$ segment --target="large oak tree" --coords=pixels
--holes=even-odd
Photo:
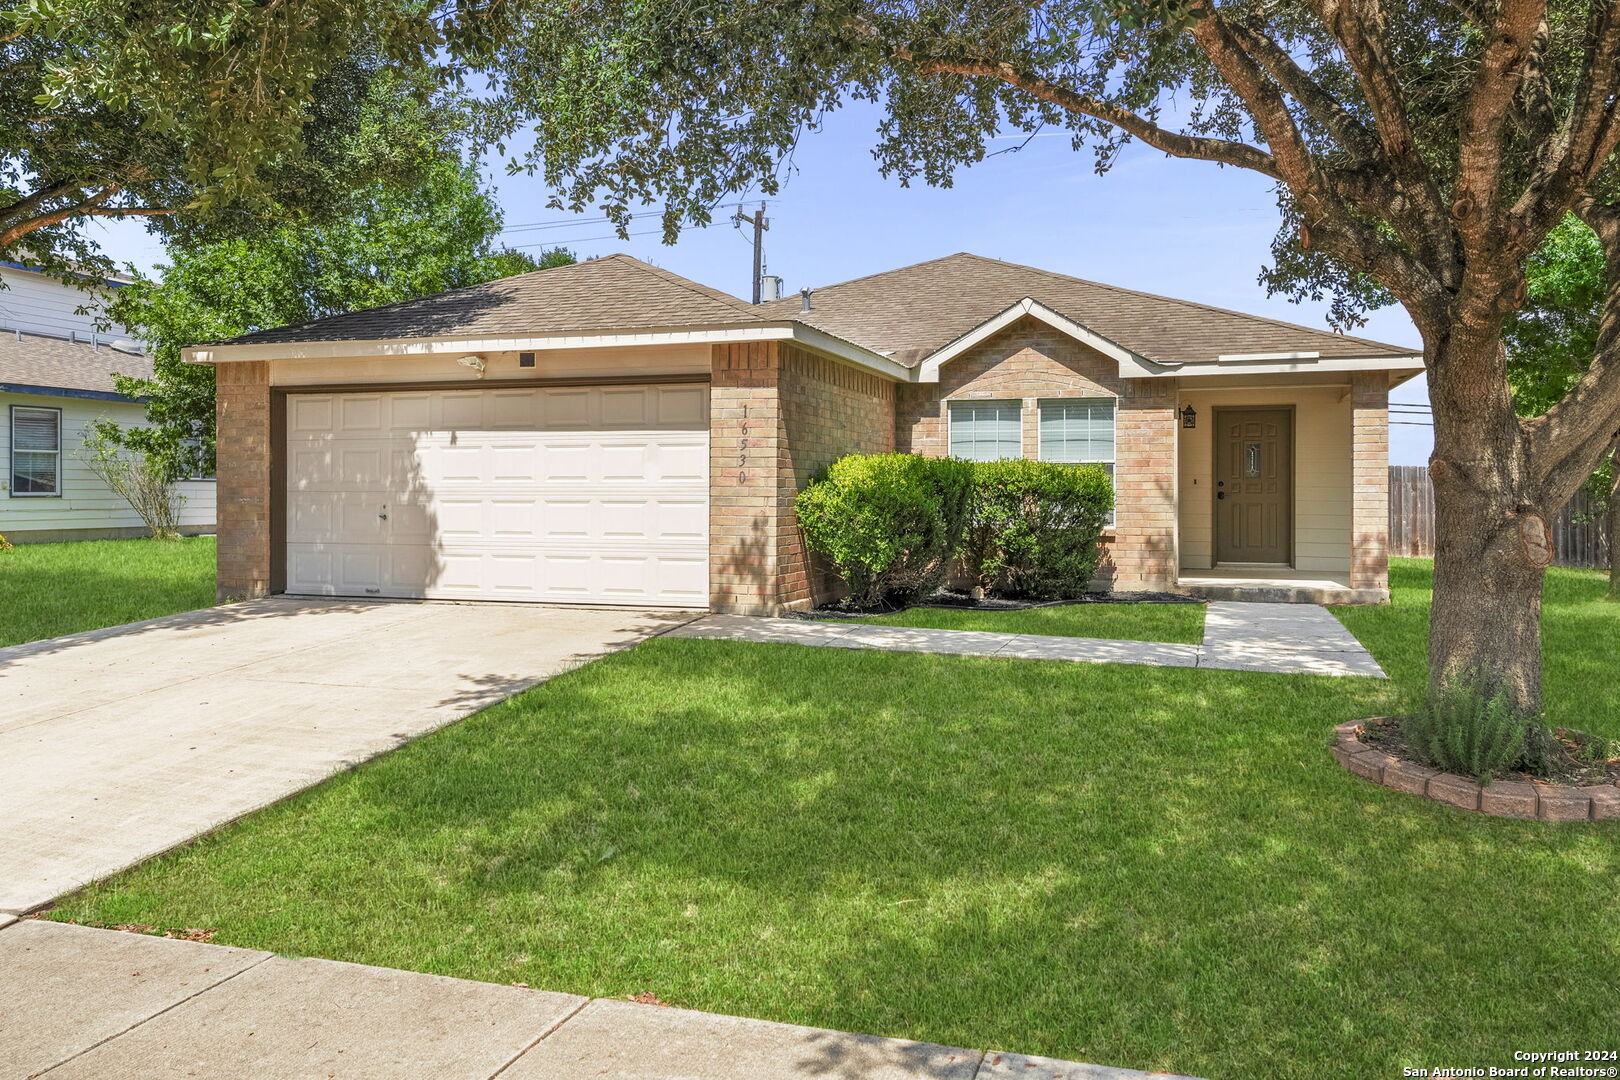
[[[119,0],[0,0],[0,258],[18,258],[66,276],[72,268],[103,269],[90,223],[98,219],[140,218],[167,239],[250,230],[268,213],[320,215],[354,188],[401,177],[399,167],[420,159],[412,147],[398,157],[386,147],[359,148],[351,138],[370,83],[380,72],[426,73],[461,41],[476,18],[464,19],[458,4],[434,5],[405,0],[219,0],[134,4]]]
[[[948,183],[955,168],[984,157],[987,138],[1010,131],[1066,128],[1103,170],[1130,139],[1172,155],[1250,171],[1275,182],[1284,218],[1268,282],[1301,295],[1333,295],[1335,318],[1352,324],[1366,305],[1397,300],[1422,335],[1435,421],[1437,530],[1430,689],[1480,677],[1529,712],[1540,706],[1540,589],[1550,550],[1547,520],[1591,475],[1620,428],[1620,216],[1612,159],[1620,132],[1620,2],[1598,0],[1130,0],[1118,5],[1082,0],[707,0],[679,5],[620,0],[567,0],[510,7],[494,65],[511,123],[531,122],[539,136],[533,159],[570,207],[597,201],[619,215],[646,199],[666,202],[668,231],[749,186],[772,191],[797,139],[829,110],[852,98],[880,102],[885,110],[875,148],[879,168],[902,179]],[[1599,333],[1584,372],[1543,414],[1519,417],[1506,374],[1504,322],[1526,297],[1525,262],[1571,210],[1597,233],[1608,267]]]

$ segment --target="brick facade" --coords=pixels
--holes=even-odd
[[[1355,374],[1352,384],[1352,523],[1350,584],[1352,589],[1388,589],[1389,467],[1389,379],[1385,371]]]
[[[948,452],[948,401],[1015,397],[1024,399],[1022,417],[1024,454],[1032,459],[1038,455],[1038,400],[1043,398],[1123,395],[1127,382],[1118,377],[1118,364],[1037,319],[1026,317],[942,366],[939,383],[905,384],[900,387],[896,432],[897,450],[941,457]]]
[[[792,510],[796,494],[816,471],[843,454],[894,450],[895,384],[783,343],[766,342],[715,346],[712,353],[710,458],[711,468],[710,533],[711,609],[724,612],[773,613],[785,607],[808,607],[830,596],[835,584],[813,566]]]
[[[713,611],[770,613],[827,600],[837,587],[806,550],[791,504],[814,473],[842,454],[898,450],[936,456],[948,453],[948,402],[975,398],[1013,398],[1022,400],[1023,453],[1032,459],[1039,455],[1039,402],[1046,397],[1116,397],[1116,519],[1096,585],[1123,590],[1172,588],[1177,578],[1178,390],[1176,378],[1120,379],[1116,363],[1035,319],[1023,319],[943,367],[939,383],[905,385],[775,340],[714,346],[710,354],[710,586]],[[241,362],[218,365],[218,592],[221,599],[262,596],[280,586],[273,536],[275,418],[267,363]],[[1352,392],[1353,458],[1351,586],[1356,589],[1387,589],[1388,379],[1383,371],[1356,375]]]
[[[1036,318],[1028,317],[943,365],[939,382],[900,386],[897,427],[897,448],[931,456],[948,454],[948,410],[950,401],[992,398],[1022,398],[1022,454],[1031,460],[1039,457],[1039,401],[1050,398],[1111,396],[1117,398],[1115,482],[1117,495],[1116,519],[1094,584],[1101,588],[1166,590],[1175,582],[1176,400],[1175,379],[1126,380],[1119,377],[1117,363]]]
[[[1116,418],[1116,538],[1110,550],[1115,569],[1113,589],[1165,591],[1173,587],[1177,577],[1177,453],[1178,445],[1177,382],[1173,378],[1131,380],[1129,393],[1121,400]]]
[[[272,566],[270,510],[272,494],[271,447],[271,402],[268,362],[225,363],[216,367],[217,479],[217,598],[221,600],[259,597],[271,592]]]

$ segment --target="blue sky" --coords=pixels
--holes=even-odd
[[[864,104],[834,113],[824,128],[803,138],[781,193],[770,201],[765,248],[769,272],[782,276],[789,291],[824,285],[960,251],[1324,328],[1326,304],[1297,305],[1267,295],[1256,279],[1278,219],[1266,180],[1238,170],[1167,158],[1156,151],[1134,146],[1104,177],[1094,175],[1090,151],[1075,153],[1066,135],[1039,135],[1017,152],[1002,153],[958,174],[953,188],[905,187],[879,176],[870,153],[877,113]],[[561,228],[515,229],[503,239],[515,245],[565,244],[582,257],[623,251],[746,299],[750,286],[751,251],[745,235],[727,224],[686,232],[675,246],[664,246],[657,232],[618,240],[595,212],[572,216],[545,207],[550,191],[535,177],[507,177],[498,171],[491,177],[510,226],[566,222]],[[133,222],[110,225],[105,245],[112,256],[147,269],[162,260],[162,249]],[[1418,350],[1419,338],[1403,311],[1394,307],[1375,312],[1358,334]],[[1425,464],[1431,449],[1431,430],[1422,424],[1399,423],[1392,427],[1392,464]],[[1396,390],[1397,401],[1427,403],[1421,378]],[[658,229],[655,216],[634,221],[632,232]]]

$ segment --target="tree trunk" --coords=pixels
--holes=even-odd
[[[1502,351],[1500,334],[1485,332],[1466,334],[1453,329],[1429,347],[1430,392],[1434,405],[1436,447],[1429,466],[1435,494],[1435,567],[1429,650],[1431,700],[1445,688],[1460,682],[1474,684],[1485,693],[1505,692],[1514,708],[1528,716],[1541,712],[1541,594],[1545,568],[1551,561],[1551,539],[1506,383],[1496,364],[1478,362],[1482,350]]]

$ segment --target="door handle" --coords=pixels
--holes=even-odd
[[[1223,501],[1227,494],[1223,491],[1219,491],[1217,494],[1217,499]]]

